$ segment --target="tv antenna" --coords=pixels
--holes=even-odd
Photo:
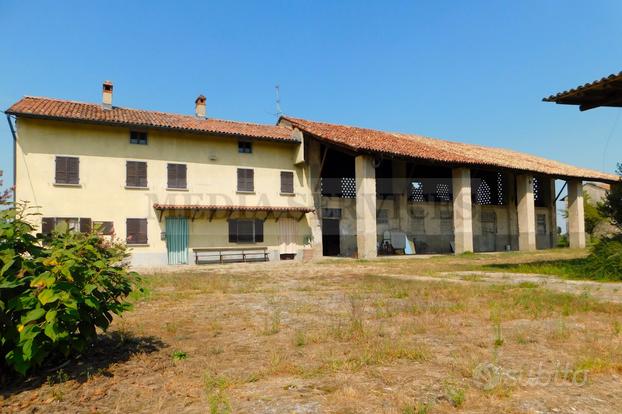
[[[276,98],[275,102],[276,108],[276,114],[277,118],[280,118],[283,114],[283,113],[281,109],[280,90],[280,85],[276,83],[275,88]]]

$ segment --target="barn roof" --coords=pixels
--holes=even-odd
[[[511,150],[449,141],[418,135],[383,131],[357,127],[319,122],[285,116],[280,119],[282,124],[288,124],[327,143],[342,147],[350,151],[418,159],[426,161],[445,163],[457,166],[466,166],[489,167],[551,175],[560,178],[571,178],[607,182],[618,182],[619,176],[578,167],[532,155]]]
[[[543,98],[544,102],[554,102],[558,104],[579,105],[579,109],[583,111],[602,106],[617,107],[622,107],[622,71],[568,90]]]

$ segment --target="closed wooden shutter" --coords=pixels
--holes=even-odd
[[[80,218],[79,224],[81,233],[91,233],[92,229],[92,222],[90,218]]]
[[[94,231],[98,234],[103,235],[113,235],[114,233],[114,225],[112,221],[93,221],[92,223],[92,227]]]
[[[282,171],[281,174],[281,193],[286,194],[292,194],[294,191],[294,179],[293,172],[289,171]]]
[[[148,244],[147,229],[147,219],[126,219],[126,228],[127,236],[126,240],[128,244]]]
[[[148,186],[147,175],[147,163],[145,162],[138,162],[137,168],[138,186],[141,187],[146,187]]]
[[[129,187],[147,187],[147,162],[128,161],[126,164],[126,185]]]
[[[65,157],[56,157],[55,180],[56,183],[66,183],[67,181],[67,158]]]
[[[79,182],[79,158],[71,157],[72,158],[68,158],[68,183],[73,184],[78,184]]]
[[[79,158],[75,157],[56,157],[55,182],[59,184],[79,184]]]
[[[258,243],[262,243],[264,240],[264,224],[263,220],[255,220],[255,242]]]
[[[254,192],[254,169],[237,169],[237,191],[244,192]]]
[[[237,237],[237,221],[235,220],[229,220],[228,222],[229,236],[229,242],[232,243],[237,243],[238,238]]]
[[[168,176],[168,188],[180,188],[185,189],[187,186],[187,166],[184,164],[168,164],[167,170]]]
[[[42,234],[47,235],[51,234],[53,232],[55,225],[55,218],[51,217],[43,217],[42,220]]]

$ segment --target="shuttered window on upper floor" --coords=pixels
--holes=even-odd
[[[281,171],[280,175],[281,181],[281,188],[280,192],[283,194],[293,194],[294,192],[294,173],[290,171]]]
[[[79,157],[73,157],[57,156],[55,160],[55,184],[79,184]]]
[[[254,192],[254,169],[247,169],[237,168],[237,192]]]
[[[126,187],[147,187],[147,162],[131,161],[126,161]]]
[[[167,187],[171,189],[187,189],[187,166],[184,164],[168,164],[167,169],[168,178],[168,182]]]

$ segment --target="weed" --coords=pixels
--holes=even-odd
[[[409,405],[405,407],[402,408],[402,414],[428,414],[431,407],[432,406],[428,403],[424,403],[418,402],[413,405]]]
[[[177,350],[172,353],[171,357],[173,361],[178,361],[185,360],[187,357],[187,353],[183,351],[179,350]]]
[[[274,300],[270,299],[268,302],[268,312],[265,317],[264,324],[264,328],[262,334],[267,336],[274,335],[280,332],[281,328],[281,310],[278,306]]]
[[[612,324],[612,329],[613,333],[615,336],[619,336],[622,331],[622,325],[619,321],[615,320],[614,320]]]
[[[448,385],[445,392],[445,396],[452,406],[459,408],[464,404],[465,400],[465,393],[464,389],[450,385]]]
[[[306,345],[307,341],[307,339],[304,331],[300,330],[296,330],[295,334],[294,335],[294,345],[297,347],[301,347]]]

